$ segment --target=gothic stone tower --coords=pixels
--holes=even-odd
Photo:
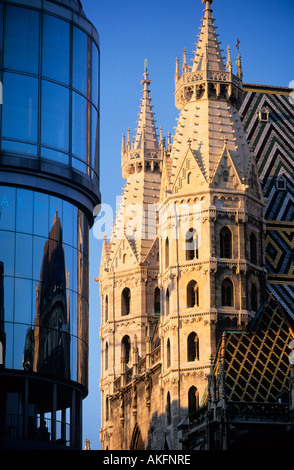
[[[160,333],[162,340],[162,378],[163,394],[171,405],[171,423],[178,422],[199,406],[207,385],[210,357],[214,358],[224,328],[243,329],[254,316],[258,307],[264,301],[265,279],[263,252],[264,224],[264,202],[254,159],[250,153],[238,112],[242,99],[242,75],[241,60],[239,56],[238,76],[233,74],[229,48],[225,67],[218,42],[211,7],[212,1],[203,1],[205,5],[203,22],[192,67],[187,65],[185,50],[181,77],[177,60],[175,82],[175,100],[180,113],[168,165],[163,171],[160,201],[160,268],[159,283],[165,299],[161,318]]]
[[[162,136],[157,136],[151,102],[149,86],[151,82],[148,78],[147,63],[142,82],[143,94],[135,140],[131,142],[129,128],[127,134],[127,139],[123,134],[121,155],[123,177],[127,180],[110,242],[104,241],[99,279],[102,304],[101,334],[102,350],[102,376],[101,381],[102,403],[102,423],[101,438],[104,448],[126,448],[126,430],[134,425],[130,418],[133,414],[125,412],[126,405],[123,390],[128,383],[133,371],[132,366],[149,353],[151,339],[154,335],[160,314],[160,302],[158,284],[159,247],[156,235],[157,219],[157,204],[159,200],[162,163],[166,151],[163,145]],[[116,422],[110,419],[113,396],[119,409]],[[136,393],[136,387],[132,392]]]
[[[111,242],[104,242],[100,276],[100,290],[102,298],[102,376],[101,380],[102,402],[102,448],[117,449],[146,448],[181,449],[179,427],[186,417],[199,408],[207,386],[211,359],[215,357],[224,329],[244,330],[264,301],[266,279],[264,267],[264,202],[254,158],[249,149],[239,115],[243,92],[241,59],[238,55],[238,73],[233,74],[229,47],[225,65],[215,29],[210,0],[205,2],[203,22],[192,66],[187,65],[185,49],[181,75],[177,59],[175,82],[175,101],[180,113],[173,143],[167,148],[157,141],[150,107],[147,71],[144,75],[143,99],[135,144],[123,140],[122,161],[123,173],[127,179],[123,200],[128,203],[135,201],[145,207],[146,202],[157,204],[159,221],[154,217],[153,239],[138,235],[144,224],[131,214],[124,219],[122,234],[119,238],[118,232],[125,209],[119,212]],[[151,339],[157,335],[160,347]],[[154,305],[160,305],[160,318]],[[130,358],[130,346],[133,348],[132,364]],[[159,352],[154,360],[153,350]]]

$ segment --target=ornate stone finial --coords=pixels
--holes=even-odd
[[[122,149],[121,149],[124,154],[125,150],[125,135],[123,132],[122,139]]]
[[[176,60],[176,64],[175,79],[176,81],[179,80],[180,76],[179,65],[179,59],[177,56]]]
[[[241,57],[240,53],[238,53],[237,63],[238,67],[238,77],[241,81],[243,78],[243,72],[242,68]]]
[[[226,67],[228,72],[232,72],[232,65],[231,58],[230,47],[228,44],[227,49],[227,60]]]
[[[186,48],[184,48],[183,51],[183,60],[182,69],[183,73],[187,72],[187,65],[186,52]]]
[[[213,0],[202,0],[202,3],[210,4],[206,6],[208,7],[211,6],[209,5],[213,3]]]
[[[127,149],[130,150],[130,130],[128,127],[127,132]]]

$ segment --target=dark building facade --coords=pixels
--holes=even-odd
[[[99,37],[95,28],[87,18],[79,0],[19,1],[0,1],[1,42],[0,75],[3,93],[0,122],[1,143],[0,158],[0,447],[5,448],[47,448],[61,446],[78,449],[82,446],[82,401],[88,393],[88,351],[89,231],[93,223],[93,209],[100,201],[99,176]]]

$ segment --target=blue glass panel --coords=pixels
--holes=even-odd
[[[98,107],[99,86],[99,53],[97,48],[95,44],[93,42],[92,45],[92,100],[94,104]]]
[[[13,358],[13,365],[14,369],[22,370],[23,368],[23,359],[26,340],[28,330],[29,326],[28,325],[20,324],[16,324],[18,323],[14,324],[14,325]]]
[[[73,336],[71,338],[71,380],[76,381],[77,379],[77,357],[78,359],[77,352],[77,338]]]
[[[86,164],[83,163],[75,158],[73,158],[72,161],[72,167],[85,174],[87,174],[87,168]]]
[[[87,151],[87,100],[77,93],[73,93],[73,98],[72,129],[72,150],[73,154],[86,161]]]
[[[32,235],[22,234],[16,233],[16,239],[15,262],[15,275],[19,277],[32,278]]]
[[[38,79],[22,75],[9,73],[4,73],[3,86],[4,93],[3,98],[3,137],[11,138],[15,138],[22,141],[35,142],[37,141],[38,106]]]
[[[14,322],[24,323],[30,326],[32,319],[32,297],[31,299],[32,292],[31,285],[33,281],[26,279],[15,278],[15,315]],[[24,340],[21,346],[24,347]]]
[[[42,114],[41,123],[42,121],[41,138],[42,144],[67,152],[69,145],[69,92],[67,88],[47,81],[43,81],[42,88]]]
[[[7,230],[15,230],[15,206],[16,190],[17,189],[3,186],[0,186],[0,229]]]
[[[14,309],[14,277],[12,277],[4,276],[4,320],[7,321],[13,321]]]
[[[41,149],[41,157],[60,163],[64,164],[65,165],[69,165],[69,158],[68,154],[67,154],[50,149],[43,147]]]
[[[42,72],[44,76],[69,85],[69,68],[70,46],[70,25],[66,22],[50,15],[44,14],[43,21],[43,37],[42,60]]]
[[[48,236],[54,240],[63,241],[62,229],[63,225],[63,202],[61,199],[51,196],[50,195],[49,204],[49,229],[50,231]]]
[[[34,238],[33,236],[33,279],[39,281],[41,280],[41,273],[46,242],[47,242],[47,239],[42,237],[35,236]]]
[[[74,277],[73,268],[73,248],[68,245],[64,245],[64,253],[66,270],[66,274],[67,278],[66,281],[66,285],[68,289],[72,289],[73,275]]]
[[[28,144],[21,142],[5,140],[3,138],[2,143],[2,150],[5,151],[15,153],[19,153],[24,155],[33,156],[37,156],[37,147],[36,145]]]
[[[33,229],[33,192],[26,190],[21,189],[17,189],[16,198],[16,231],[20,232],[29,233],[31,234]]]
[[[49,196],[41,193],[35,192],[34,195],[34,234],[37,235],[42,236],[47,238],[48,236],[49,229],[48,225],[49,221]]]
[[[14,274],[14,270],[15,248],[15,232],[10,232],[0,231],[0,260],[4,265],[4,275],[13,276]]]
[[[78,251],[76,250],[74,250],[73,255],[73,269],[72,284],[72,288],[74,292],[77,292],[78,288],[77,274],[78,256]]]
[[[91,165],[98,173],[98,135],[99,137],[98,130],[98,114],[95,108],[92,105],[92,119],[91,146],[92,144],[91,153]]]
[[[6,322],[8,323],[5,323],[6,346],[5,355],[5,367],[10,369],[13,368],[13,344],[14,340],[13,335],[13,323],[12,323]]]
[[[64,201],[63,204],[63,239],[64,243],[69,244],[67,245],[73,246],[74,242],[74,232],[73,234],[74,226],[74,206],[68,202]]]
[[[79,29],[73,26],[73,87],[77,89],[86,95],[87,93],[87,75],[88,67],[87,48],[88,36]]]
[[[4,5],[0,4],[0,31],[3,31],[3,23],[2,25],[3,17],[3,6]],[[2,34],[0,34],[0,63],[2,63]]]
[[[7,6],[6,11],[4,37],[4,68],[5,68],[38,74],[39,44],[39,13],[33,10],[11,6]]]

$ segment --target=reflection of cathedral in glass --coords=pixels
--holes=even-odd
[[[36,306],[34,330],[29,329],[27,334],[23,367],[27,370],[32,370],[43,373],[66,378],[70,378],[70,332],[69,328],[70,322],[69,302],[67,302],[66,287],[66,276],[65,259],[63,246],[61,222],[57,210],[49,234],[48,239],[45,244],[40,275],[40,281],[36,283]]]

